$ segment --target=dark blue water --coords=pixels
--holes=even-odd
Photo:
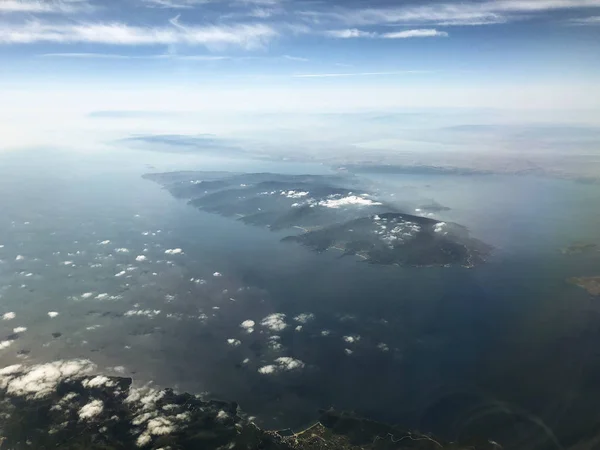
[[[600,354],[596,349],[600,331],[599,302],[565,280],[569,277],[599,274],[600,254],[564,255],[559,250],[575,241],[600,242],[599,187],[561,180],[499,176],[364,176],[385,197],[410,210],[433,200],[450,208],[435,217],[468,225],[473,235],[497,247],[489,262],[475,269],[376,267],[331,251],[322,255],[280,240],[285,235],[195,210],[139,176],[148,171],[187,170],[235,170],[292,173],[328,173],[326,167],[267,162],[203,159],[146,153],[77,155],[54,153],[3,156],[0,166],[0,292],[1,312],[16,312],[16,319],[0,322],[1,331],[9,335],[14,326],[28,327],[11,346],[0,351],[0,365],[78,357],[91,358],[104,372],[121,365],[134,379],[238,401],[245,411],[272,427],[300,426],[314,420],[317,409],[333,406],[455,438],[476,435],[529,448],[538,443],[566,442],[592,429],[600,419],[599,399]],[[289,356],[305,362],[303,370],[264,375],[257,371],[281,356]],[[277,333],[257,325],[263,317],[276,312],[286,314],[287,327]],[[238,326],[244,320],[256,321],[255,333],[248,334]],[[314,319],[302,324],[292,318],[301,313],[313,313]],[[125,314],[139,310],[161,311],[154,316]],[[271,348],[272,335],[279,336],[280,349]],[[164,250],[182,248],[182,255],[166,255]],[[237,348],[227,344],[227,338],[242,341]],[[58,311],[60,316],[50,320],[47,311]]]

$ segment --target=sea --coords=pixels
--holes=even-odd
[[[486,263],[474,268],[410,268],[376,265],[332,251],[318,253],[281,239],[291,233],[246,225],[234,219],[197,210],[153,182],[143,179],[142,174],[183,170],[331,174],[340,170],[320,164],[131,151],[93,153],[38,149],[0,153],[0,351],[0,367],[81,358],[95,362],[99,373],[131,377],[137,385],[149,384],[238,402],[241,409],[261,426],[273,429],[298,429],[315,422],[321,409],[333,408],[435,434],[450,440],[481,439],[510,443],[509,448],[562,447],[592,433],[600,421],[600,300],[567,280],[572,277],[600,275],[599,248],[572,254],[563,250],[573,244],[600,243],[600,185],[529,175],[400,174],[362,173],[357,176],[381,198],[408,212],[433,203],[449,208],[435,213],[436,219],[465,225],[473,236],[494,247]],[[281,369],[275,361],[284,356],[303,362],[291,370]],[[273,314],[279,319],[273,327],[260,322]]]

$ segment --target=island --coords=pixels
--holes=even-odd
[[[589,277],[575,277],[568,279],[569,282],[580,287],[584,289],[592,295],[595,296],[600,296],[600,276],[593,276]]]
[[[263,226],[273,231],[294,230],[289,236],[283,238],[283,242],[296,242],[318,252],[329,250],[341,251],[343,255],[354,255],[369,263],[415,267],[442,267],[459,266],[470,268],[484,262],[492,250],[490,246],[469,236],[467,228],[458,224],[435,220],[429,217],[406,212],[380,199],[361,185],[360,179],[352,175],[297,175],[266,173],[185,172],[145,174],[144,178],[159,183],[175,197],[188,200],[189,204],[203,211],[229,217],[248,225]],[[422,209],[443,211],[447,208],[433,202]]]

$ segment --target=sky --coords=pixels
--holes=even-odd
[[[271,112],[301,113],[394,110],[405,108],[489,108],[554,111],[571,118],[570,111],[600,110],[600,0],[485,0],[479,1],[389,0],[0,0],[0,119],[4,120],[0,128],[11,144],[32,136],[28,126],[42,122],[54,130],[66,121],[100,111],[238,113]]]

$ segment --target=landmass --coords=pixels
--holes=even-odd
[[[584,289],[592,295],[595,296],[600,296],[600,276],[594,276],[590,277],[575,277],[568,279],[569,282],[580,287]]]
[[[469,236],[468,230],[463,226],[426,217],[407,213],[377,198],[374,194],[363,188],[358,177],[346,175],[296,175],[265,173],[186,172],[144,174],[145,178],[161,184],[175,197],[188,200],[189,204],[201,210],[232,218],[249,225],[264,226],[274,231],[288,230],[301,232],[284,237],[283,241],[299,243],[318,252],[334,249],[342,251],[342,255],[355,255],[370,263],[406,266],[460,266],[470,268],[485,261],[492,248]],[[433,202],[416,211],[431,211],[442,212],[449,209]]]
[[[599,247],[594,243],[574,243],[565,248],[561,249],[561,253],[568,255],[573,254],[579,254],[595,250]]]
[[[86,360],[72,360],[27,366],[19,364],[0,369],[0,448],[31,449],[57,448],[69,450],[166,449],[176,450],[199,449],[243,449],[304,450],[397,449],[494,449],[498,444],[484,440],[465,444],[449,443],[429,435],[361,418],[353,414],[333,411],[321,411],[319,421],[302,431],[270,431],[259,428],[240,409],[236,403],[205,399],[187,393],[179,394],[170,389],[159,390],[148,387],[133,388],[131,378],[98,375],[92,374],[92,364]]]

